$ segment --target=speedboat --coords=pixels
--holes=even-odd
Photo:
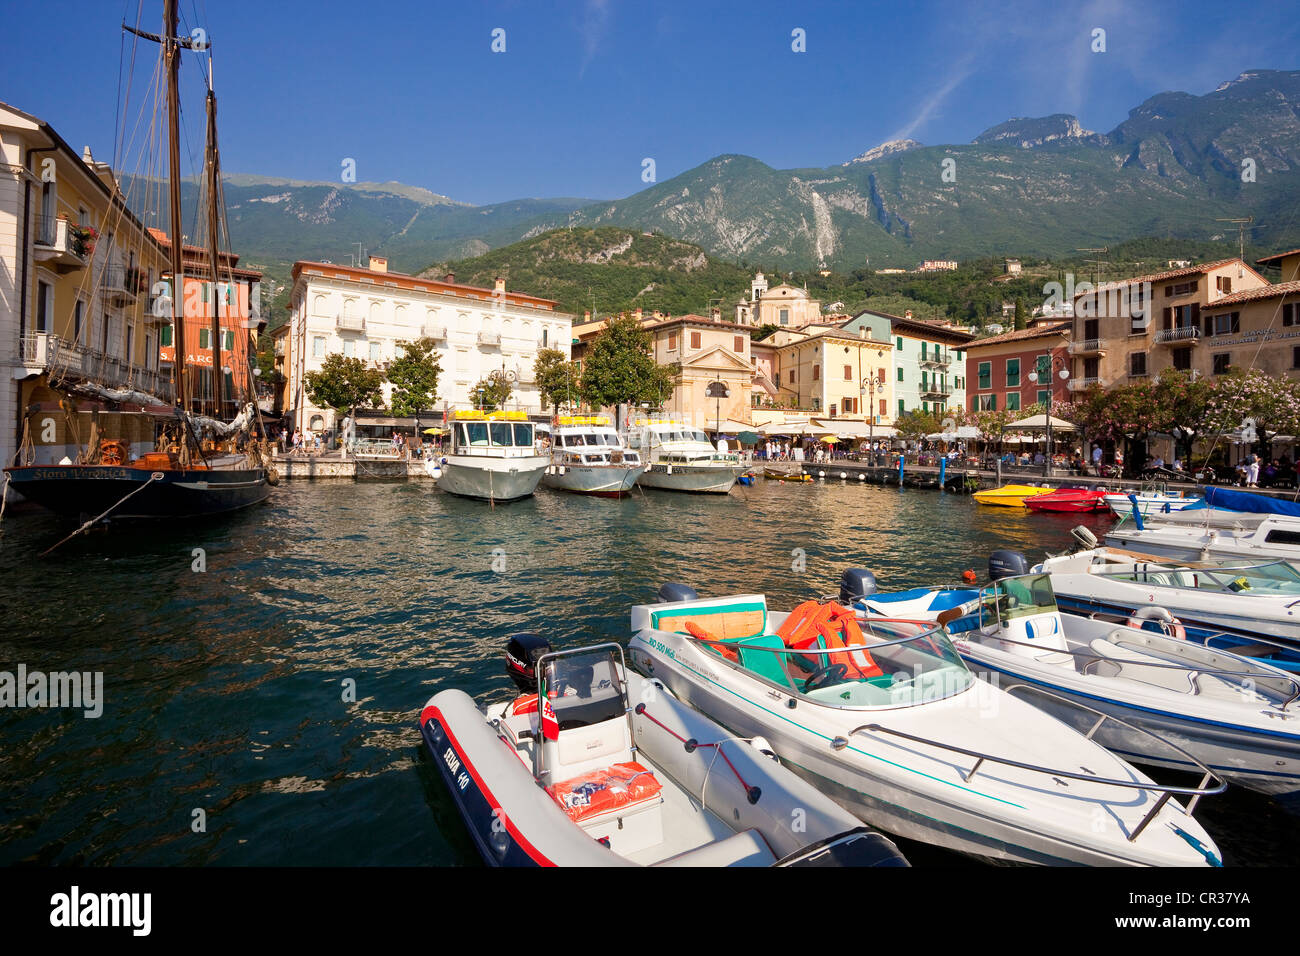
[[[768,468],[764,470],[764,479],[791,482],[810,482],[813,480],[811,476],[802,472],[790,472],[782,471],[777,469]]]
[[[1054,575],[1043,572],[1003,577],[980,589],[937,590],[928,594],[931,610],[920,607],[914,591],[895,595],[875,593],[873,576],[855,569],[845,573],[845,586],[856,592],[854,606],[873,616],[905,613],[942,622],[963,659],[979,676],[999,684],[1022,683],[1037,691],[1030,697],[1044,710],[1132,762],[1215,776],[1300,806],[1300,679],[1268,664],[1178,638],[1167,624],[1163,634],[1124,624],[1060,613],[1053,589]]]
[[[1149,527],[1140,522],[1115,526],[1105,537],[1106,545],[1184,561],[1199,562],[1231,560],[1263,561],[1273,559],[1300,559],[1300,518],[1269,514],[1254,527],[1236,528],[1210,527],[1157,524]]]
[[[1287,670],[1300,669],[1300,566],[1290,561],[1238,561],[1184,564],[1172,559],[1162,560],[1109,548],[1097,548],[1046,558],[1032,570],[1051,574],[1051,583],[1061,609],[1077,615],[1099,615],[1152,628],[1141,615],[1153,607],[1166,609],[1173,619],[1169,624],[1190,641],[1217,643],[1239,654],[1266,659]]]
[[[549,488],[581,494],[616,498],[630,493],[646,466],[641,463],[638,453],[625,449],[607,416],[560,416],[554,431],[551,463],[545,470],[541,483]]]
[[[481,855],[489,865],[655,866],[906,866],[905,860],[890,840],[861,826],[861,822],[774,760],[764,740],[740,740],[678,700],[660,681],[643,678],[626,667],[621,646],[613,643],[556,651],[536,633],[513,634],[506,647],[506,668],[520,695],[480,709],[464,691],[449,688],[434,695],[422,710],[419,723],[426,746]]]
[[[1008,484],[997,488],[975,492],[972,497],[980,504],[1010,507],[1025,507],[1025,499],[1051,493],[1054,489],[1050,487],[1042,487],[1020,484]]]
[[[509,502],[532,496],[548,464],[548,459],[537,453],[534,442],[534,427],[523,411],[452,410],[449,417],[453,450],[440,461],[441,473],[437,480],[437,487],[454,495],[493,502]]]
[[[737,454],[718,452],[700,429],[674,421],[662,419],[637,420],[628,431],[627,446],[638,454],[647,467],[637,483],[645,487],[674,491],[725,494],[729,492],[739,476],[747,470]]]
[[[1030,496],[1024,499],[1025,506],[1032,512],[1054,512],[1082,513],[1107,509],[1104,498],[1106,492],[1102,489],[1072,488],[1057,488],[1046,494]]]
[[[1136,496],[1136,507],[1142,516],[1180,511],[1187,508],[1203,506],[1205,500],[1196,495],[1188,495],[1176,490],[1171,491],[1165,482],[1149,482],[1138,492],[1116,492],[1105,495],[1105,503],[1119,518],[1130,514],[1135,506],[1132,496]]]
[[[738,735],[762,735],[781,760],[863,820],[890,833],[987,858],[1039,864],[1218,866],[1218,851],[1209,835],[1173,795],[1198,796],[1225,788],[1158,785],[1106,749],[1032,705],[1018,694],[975,679],[938,624],[892,619],[858,620],[854,612],[836,603],[805,602],[787,614],[769,610],[761,593],[701,599],[683,585],[664,585],[658,603],[632,607],[630,657],[636,667]]]

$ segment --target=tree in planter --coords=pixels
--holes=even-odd
[[[346,357],[336,352],[326,357],[319,371],[308,372],[305,377],[307,395],[315,406],[323,408],[329,407],[339,414],[351,414],[359,407],[383,407],[381,386],[384,382],[384,374],[360,359]]]
[[[647,402],[653,407],[661,407],[671,395],[680,373],[679,367],[658,365],[650,354],[651,340],[649,333],[632,317],[622,316],[611,319],[592,345],[583,368],[581,383],[582,398],[591,408],[598,409],[626,403],[636,405]]]
[[[438,379],[441,369],[433,338],[425,337],[412,341],[400,341],[396,343],[403,353],[387,365],[387,379],[394,387],[391,397],[391,408],[395,415],[401,417],[415,417],[418,430],[420,424],[418,416],[419,410],[431,408],[437,399]]]
[[[513,386],[503,371],[497,370],[490,373],[482,379],[470,390],[469,397],[475,407],[490,411],[503,407],[508,401],[513,391]]]
[[[580,398],[579,371],[576,363],[565,359],[561,351],[553,349],[541,349],[534,363],[534,375],[543,407],[552,407],[557,414],[561,404],[572,402]]]

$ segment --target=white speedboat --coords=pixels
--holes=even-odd
[[[548,464],[548,459],[537,452],[534,442],[534,427],[522,411],[502,411],[454,410],[449,415],[453,450],[440,461],[441,473],[437,480],[437,488],[455,495],[494,502],[508,502],[532,496]]]
[[[1131,513],[1134,507],[1131,495],[1137,499],[1137,506],[1143,517],[1153,514],[1169,513],[1191,508],[1204,506],[1204,499],[1196,495],[1186,495],[1178,491],[1170,491],[1165,482],[1153,482],[1143,486],[1140,492],[1126,491],[1106,494],[1102,498],[1116,516],[1122,517]]]
[[[1136,616],[1153,607],[1165,608],[1175,619],[1179,634],[1202,643],[1208,639],[1231,651],[1270,659],[1271,663],[1289,669],[1300,669],[1300,565],[1290,561],[1233,561],[1184,565],[1175,560],[1144,560],[1140,555],[1108,548],[1095,548],[1047,558],[1032,570],[1051,573],[1051,584],[1061,609],[1077,615],[1096,615],[1129,620],[1143,627]],[[1290,647],[1290,653],[1267,643],[1251,649],[1261,639]]]
[[[616,498],[629,493],[645,469],[637,452],[625,449],[607,416],[561,416],[554,427],[551,460],[540,482],[547,487],[573,493]]]
[[[1300,788],[1300,680],[1270,665],[1151,630],[1059,612],[1053,590],[1054,575],[1042,572],[1003,578],[982,588],[929,592],[928,610],[914,592],[857,594],[853,606],[873,615],[905,614],[943,622],[963,660],[979,675],[1002,686],[1021,682],[1041,692],[1029,695],[1038,706],[1122,756],[1137,763],[1198,773],[1208,769],[1221,778],[1294,804]],[[846,571],[845,587],[855,578]]]
[[[1209,835],[1171,794],[1196,795],[1221,791],[1226,786],[1175,787],[1156,784],[1119,757],[1015,695],[975,679],[938,625],[906,621],[868,620],[859,631],[853,611],[831,604],[805,603],[788,614],[770,611],[762,594],[745,594],[700,600],[687,588],[671,584],[659,592],[666,601],[632,608],[630,654],[634,666],[671,688],[679,697],[740,735],[761,734],[790,766],[865,821],[895,834],[984,857],[1040,864],[1149,865],[1219,865],[1218,851]]]
[[[644,487],[686,492],[727,494],[746,468],[735,454],[718,452],[701,429],[671,420],[651,419],[635,422],[628,430],[627,443],[629,448],[638,453],[647,467],[637,482]]]
[[[1237,560],[1260,561],[1275,559],[1300,559],[1300,518],[1270,514],[1252,528],[1193,527],[1155,524],[1148,527],[1143,523],[1117,526],[1106,534],[1105,543],[1110,546],[1190,562]]]
[[[435,764],[480,853],[489,865],[628,866],[907,865],[895,846],[775,761],[762,740],[741,741],[679,701],[660,683],[627,670],[621,647],[613,643],[556,652],[536,634],[515,634],[506,648],[507,669],[522,694],[480,710],[463,690],[445,690],[433,696],[420,714],[421,733]]]

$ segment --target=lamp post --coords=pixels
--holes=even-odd
[[[1047,387],[1046,435],[1047,451],[1044,469],[1044,476],[1050,476],[1052,461],[1052,434],[1051,430],[1052,418],[1052,402],[1053,384],[1052,373],[1055,372],[1064,383],[1069,377],[1069,369],[1064,359],[1052,356],[1050,352],[1045,352],[1038,360],[1036,369],[1028,375],[1030,381],[1037,384],[1041,378],[1045,380]],[[1045,371],[1039,372],[1045,366]],[[1047,362],[1042,362],[1045,357]]]
[[[876,374],[862,379],[860,386],[860,394],[868,399],[865,411],[868,417],[869,427],[869,445],[873,459],[875,457],[874,438],[874,392],[883,387],[883,382]]]

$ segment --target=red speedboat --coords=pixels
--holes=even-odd
[[[1050,493],[1027,498],[1024,505],[1031,511],[1066,512],[1073,513],[1106,510],[1107,506],[1104,500],[1105,490],[1101,489],[1073,488],[1060,488]]]

